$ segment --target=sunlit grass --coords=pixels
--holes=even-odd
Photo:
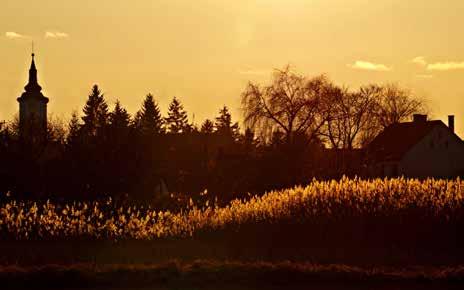
[[[153,239],[171,237],[189,237],[204,231],[213,231],[233,227],[237,228],[245,224],[274,223],[291,220],[302,223],[316,219],[324,218],[334,220],[357,216],[361,217],[411,215],[420,210],[421,215],[424,214],[448,221],[462,212],[464,182],[459,179],[453,181],[429,179],[425,181],[401,179],[378,179],[370,181],[346,178],[339,181],[313,181],[309,186],[270,192],[262,196],[253,196],[245,200],[235,200],[226,206],[220,207],[208,201],[198,206],[192,202],[187,208],[178,212],[160,211],[138,207],[118,207],[110,200],[104,203],[95,203],[76,202],[69,204],[63,204],[8,201],[3,196],[0,211],[0,231],[3,237],[17,239],[66,239],[79,238],[102,239]]]

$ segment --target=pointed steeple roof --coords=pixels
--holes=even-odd
[[[48,98],[43,95],[41,91],[42,87],[38,84],[37,75],[37,69],[35,63],[35,58],[34,60],[35,55],[36,54],[32,53],[32,58],[30,67],[29,72],[29,77],[27,85],[23,88],[25,88],[25,92],[18,99],[19,103],[20,102],[24,100],[31,99],[31,98],[40,100],[43,102],[48,103]]]
[[[37,71],[34,58],[35,56],[35,54],[33,53],[31,54],[32,58],[31,65],[29,71],[29,79],[28,83],[25,87],[26,92],[40,92],[42,89],[37,80]]]
[[[32,58],[30,70],[34,70],[37,71],[36,69],[34,57],[35,57],[35,53],[32,53],[31,56]]]

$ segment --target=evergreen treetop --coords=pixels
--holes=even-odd
[[[73,111],[71,117],[70,122],[69,120],[68,126],[67,143],[69,143],[73,141],[77,138],[78,138],[80,131],[82,125],[81,125],[79,120],[78,113],[75,111]]]
[[[130,123],[130,116],[126,109],[122,107],[120,102],[118,99],[115,104],[115,106],[112,112],[110,113],[109,118],[109,122],[111,127],[117,129],[125,129],[129,127]]]
[[[82,117],[83,123],[84,121],[83,127],[87,135],[91,136],[95,136],[101,133],[100,131],[108,124],[109,120],[108,106],[104,98],[104,96],[99,89],[98,85],[94,85],[89,95],[85,106],[83,109],[84,116]]]
[[[174,97],[168,108],[168,117],[164,120],[166,120],[166,126],[170,133],[184,133],[190,131],[190,125],[188,124],[188,120],[187,113],[178,99]]]
[[[143,103],[142,107],[137,116],[137,122],[139,123],[140,129],[143,133],[148,135],[159,134],[164,133],[163,123],[163,119],[160,112],[159,108],[154,99],[152,94],[148,94],[145,99]]]
[[[201,133],[210,134],[214,132],[214,124],[210,119],[206,119],[203,123],[201,127]]]
[[[219,115],[216,119],[215,125],[216,131],[217,133],[226,135],[231,136],[234,140],[238,139],[240,134],[239,131],[239,126],[237,122],[236,122],[232,124],[232,119],[231,115],[227,106],[223,106],[223,108],[219,110]]]

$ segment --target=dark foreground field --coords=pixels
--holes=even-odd
[[[0,198],[0,265],[31,265],[87,263],[104,264],[129,264],[162,263],[174,259],[182,261],[204,260],[253,262],[258,261],[278,262],[284,261],[365,266],[406,266],[413,265],[454,267],[464,264],[464,193],[464,180],[418,180],[401,178],[377,180],[343,179],[339,181],[314,181],[306,187],[299,187],[266,193],[262,196],[233,201],[225,205],[193,203],[187,208],[176,212],[154,210],[150,208],[122,207],[110,201],[104,203],[92,202],[55,203],[51,202],[19,201]]]
[[[155,265],[97,265],[83,264],[68,266],[53,265],[28,267],[6,266],[0,268],[0,278],[2,289],[24,289],[32,287],[50,289],[86,288],[105,289],[117,288],[184,289],[461,289],[464,278],[464,267],[420,267],[398,268],[376,267],[363,268],[340,265],[319,265],[304,263],[292,263],[288,262],[274,263],[257,262],[253,263],[199,261],[188,263],[182,263],[174,261]]]
[[[141,208],[121,208],[110,202],[103,205],[96,202],[63,204],[26,202],[6,200],[0,207],[0,288],[12,287],[77,288],[147,287],[173,289],[240,289],[244,288],[311,289],[424,289],[463,288],[464,266],[464,182],[460,180],[411,180],[401,179],[368,181],[344,179],[340,181],[314,182],[308,186],[268,193],[264,196],[235,201],[221,207],[209,204],[194,205],[175,213]]]

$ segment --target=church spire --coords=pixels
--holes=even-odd
[[[33,134],[37,134],[37,130],[40,129],[41,134],[45,134],[47,126],[47,104],[49,99],[43,95],[41,91],[42,89],[38,83],[37,78],[37,69],[35,63],[35,56],[34,51],[32,48],[31,58],[32,56],[29,72],[29,79],[24,91],[22,94],[17,100],[19,103],[19,119],[20,135],[24,137],[31,136],[36,136]]]
[[[40,92],[41,90],[42,89],[38,83],[37,78],[37,71],[35,63],[35,54],[33,50],[31,55],[32,59],[31,64],[29,71],[29,79],[28,83],[25,87],[25,90],[28,92]]]

